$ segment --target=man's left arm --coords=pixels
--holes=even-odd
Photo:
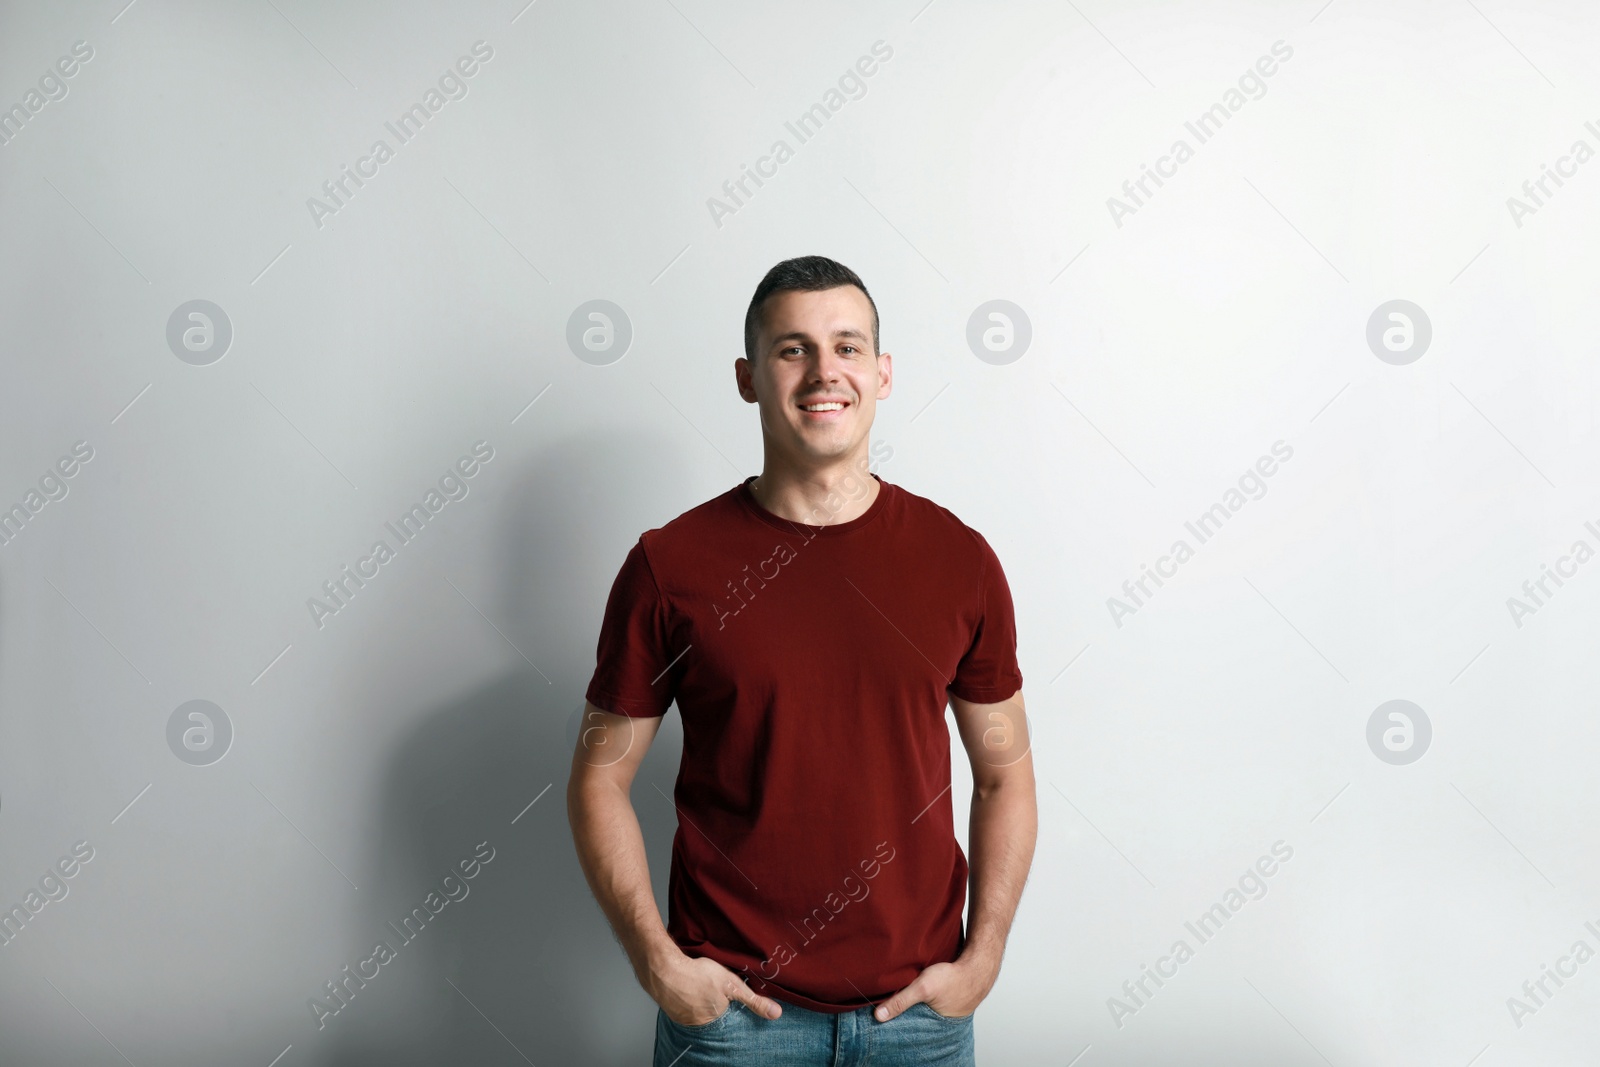
[[[1027,722],[1021,690],[999,703],[978,704],[950,695],[950,703],[972,768],[973,782],[968,848],[970,887],[966,944],[956,962],[934,964],[924,969],[914,981],[878,1007],[876,1017],[883,1022],[921,1001],[943,1016],[969,1016],[989,992],[997,979],[1004,947],[1033,857],[1037,834],[1037,804]]]

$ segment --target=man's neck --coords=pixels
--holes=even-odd
[[[871,507],[881,489],[879,482],[870,474],[867,454],[864,448],[858,456],[847,462],[815,470],[798,470],[768,461],[762,472],[749,486],[752,495],[766,511],[790,521],[822,526],[837,525],[859,517]]]

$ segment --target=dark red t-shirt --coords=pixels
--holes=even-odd
[[[969,868],[953,830],[950,736],[943,718],[949,693],[976,703],[1002,702],[1021,689],[1012,601],[1000,563],[987,541],[942,506],[884,481],[866,513],[843,523],[812,525],[780,519],[757,504],[747,481],[640,537],[627,556],[609,594],[587,701],[604,710],[633,717],[661,716],[675,699],[683,721],[683,754],[673,796],[680,817],[669,870],[668,933],[688,955],[715,958],[763,994],[825,1013],[849,1010],[899,991],[929,964],[954,961],[964,944],[962,917]]]

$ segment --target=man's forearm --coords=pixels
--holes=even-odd
[[[569,784],[568,811],[579,861],[590,887],[646,992],[651,992],[652,962],[679,950],[664,928],[650,881],[646,851],[638,819],[627,793],[608,781]]]
[[[1037,837],[1037,807],[1031,763],[1026,773],[1020,773],[989,789],[974,789],[969,826],[970,905],[966,945],[960,959],[980,962],[997,974],[1006,941],[1031,863]]]

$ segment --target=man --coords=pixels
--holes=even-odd
[[[745,356],[734,361],[739,394],[758,407],[764,446],[763,472],[638,539],[610,591],[567,794],[580,865],[643,987],[658,1004],[655,1066],[974,1064],[973,1011],[992,988],[1035,845],[1037,814],[1010,593],[999,561],[986,541],[944,508],[868,473],[868,445],[876,402],[891,395],[892,356],[879,352],[878,311],[857,274],[826,257],[810,256],[778,263],[759,283],[746,315]],[[683,720],[683,756],[672,799],[681,819],[672,847],[667,926],[659,918],[629,787],[664,714],[675,700]],[[953,832],[947,700],[968,754],[974,785],[969,828],[970,868]],[[970,873],[972,899],[967,930],[961,920]]]

